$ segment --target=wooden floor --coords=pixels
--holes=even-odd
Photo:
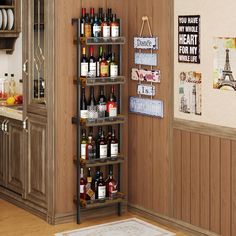
[[[127,218],[136,217],[142,219],[142,218],[136,216],[129,213],[126,214],[121,217],[113,216],[107,217],[100,220],[97,219],[84,222],[79,225],[75,223],[70,223],[53,226],[48,224],[44,221],[37,217],[1,199],[0,200],[0,235],[3,236],[53,236],[55,233],[79,228],[93,225],[97,224],[106,223],[116,220],[129,219]],[[183,233],[172,229],[169,229],[160,225],[156,224],[157,225],[176,233],[176,236],[185,236],[188,235]],[[147,222],[154,223],[149,221]]]

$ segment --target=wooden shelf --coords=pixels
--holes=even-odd
[[[118,155],[115,159],[113,158],[109,158],[109,157],[105,159],[102,159],[98,158],[100,159],[88,160],[80,159],[80,165],[86,167],[86,168],[90,168],[100,166],[105,166],[119,164],[124,162],[124,156],[122,155]],[[78,158],[74,157],[74,163],[77,164],[77,159]]]
[[[80,125],[83,126],[90,127],[99,126],[112,125],[119,124],[123,124],[125,121],[125,116],[123,115],[117,115],[119,116],[111,117],[100,118],[88,119],[80,119]],[[75,124],[79,123],[78,122],[78,119],[75,117],[72,118],[72,123]]]

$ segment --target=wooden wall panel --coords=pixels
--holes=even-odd
[[[129,74],[132,67],[139,67],[134,64],[134,60],[133,37],[139,35],[142,22],[142,16],[148,16],[153,33],[159,37],[160,47],[158,51],[158,64],[157,68],[160,69],[163,77],[161,84],[156,85],[157,91],[155,98],[164,100],[165,108],[165,115],[164,119],[154,118],[132,114],[129,115],[129,186],[132,186],[133,179],[137,180],[137,184],[135,189],[129,189],[130,194],[129,203],[162,214],[168,215],[170,211],[170,190],[170,174],[169,170],[170,166],[170,158],[169,154],[170,140],[171,95],[171,69],[170,69],[172,54],[171,49],[171,41],[166,39],[170,38],[171,12],[171,1],[159,0],[150,0],[144,1],[138,0],[129,0],[129,18],[128,22],[129,34]],[[129,80],[129,96],[137,96],[137,82]],[[146,24],[142,35],[148,35],[148,29]],[[131,170],[134,165],[137,170]],[[134,148],[138,149],[133,153]],[[135,123],[137,126],[133,129]],[[151,68],[149,67],[141,67],[144,68]]]
[[[191,224],[221,235],[234,236],[236,231],[236,199],[236,153],[236,141],[229,138],[216,137],[212,135],[203,134],[199,134],[195,132],[191,132],[182,127],[181,129],[175,128],[173,138],[174,142],[173,149],[173,180],[174,186],[173,191],[174,213],[174,217],[179,220],[189,223],[189,215]],[[189,178],[189,180],[183,179],[184,178]],[[180,176],[182,177],[182,181],[180,180]],[[182,163],[181,168],[179,163]],[[190,200],[190,208],[189,205],[189,198]],[[180,188],[182,190],[180,195]],[[182,185],[179,184],[181,181]]]

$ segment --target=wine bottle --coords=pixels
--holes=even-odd
[[[108,177],[106,181],[106,185],[107,197],[109,197],[109,199],[113,199],[116,198],[118,190],[118,184],[116,180],[114,179],[113,172],[113,168],[110,164],[109,169],[109,173]]]
[[[102,24],[102,35],[104,38],[109,37],[110,37],[110,26],[108,21],[107,20],[107,16],[105,13],[104,18]]]
[[[84,178],[83,168],[81,168],[80,175],[80,199],[81,199],[85,200],[86,198],[86,180]]]
[[[80,104],[80,118],[85,119],[89,118],[88,117],[87,102],[85,94],[85,89],[86,88],[82,87],[82,92]]]
[[[86,18],[85,20],[86,10],[86,8],[82,8],[82,16],[80,22],[80,36],[83,37],[84,37],[84,28],[85,22]]]
[[[97,60],[97,77],[101,76],[100,75],[100,62],[102,61],[103,55],[103,48],[101,45],[99,48],[99,56]]]
[[[96,77],[96,60],[94,56],[94,47],[92,46],[90,46],[89,51],[90,51],[89,64],[89,76],[92,77]]]
[[[99,158],[100,156],[100,148],[99,150],[100,139],[102,132],[102,127],[100,127],[102,126],[98,127],[98,130],[96,140],[96,157]]]
[[[107,143],[105,139],[104,132],[105,131],[102,131],[99,144],[99,152],[100,156],[98,157],[101,159],[106,159],[107,157]]]
[[[103,174],[101,171],[100,174],[99,179],[97,183],[98,187],[98,199],[102,199],[106,198],[106,187],[105,183],[103,179]]]
[[[102,118],[106,116],[106,98],[104,94],[104,86],[100,86],[100,92],[97,103],[98,115],[99,118]]]
[[[108,117],[113,117],[117,116],[117,107],[116,98],[114,92],[114,86],[112,86],[112,87],[109,99],[107,103],[107,113]]]
[[[116,61],[115,60],[115,53],[112,53],[111,62],[110,63],[110,67],[109,72],[110,70],[110,75],[111,77],[115,77],[118,76],[118,65]]]
[[[101,61],[100,62],[100,77],[108,77],[109,75],[109,65],[105,57],[105,53],[103,53],[103,56]]]
[[[86,56],[86,48],[84,47],[83,46],[82,50],[81,65],[80,63],[81,69],[81,77],[87,77],[88,71],[88,60]]]
[[[96,145],[93,138],[92,130],[90,130],[88,137],[88,139],[86,147],[86,159],[88,160],[92,160],[96,158]]]
[[[86,152],[87,141],[86,134],[86,130],[84,129],[82,130],[81,145],[81,159],[86,159],[86,155],[87,157]]]
[[[90,28],[92,28],[91,23],[89,18],[89,14],[86,14],[85,18],[84,29],[84,36],[87,37],[91,37],[91,33],[92,29]]]
[[[93,30],[93,37],[99,37],[103,36],[100,34],[102,33],[101,28],[101,23],[98,18],[97,14],[96,13],[94,17]]]
[[[108,48],[107,52],[108,51],[106,58],[106,59],[109,65],[110,61],[111,63],[112,57],[112,45],[108,45],[107,50]]]
[[[90,97],[89,106],[92,107],[90,106],[95,107],[96,107],[96,102],[94,94],[94,87],[91,86],[90,89]]]
[[[108,157],[111,157],[111,146],[112,132],[112,126],[108,126],[108,133],[106,138],[107,142],[108,150]]]
[[[119,149],[118,145],[118,141],[115,135],[115,131],[113,128],[112,132],[112,136],[110,144],[110,155],[111,159],[113,159],[117,158]]]
[[[107,15],[107,20],[109,24],[111,23],[112,19],[112,8],[108,8]]]
[[[120,29],[120,28],[118,20],[116,18],[116,14],[114,14],[112,20],[111,25],[110,23],[111,27],[111,37],[119,37],[120,31],[119,33]]]
[[[97,167],[96,169],[96,173],[94,177],[93,188],[94,193],[95,191],[95,199],[98,199],[98,183],[100,175],[100,167]]]
[[[99,8],[98,15],[98,17],[99,19],[101,25],[103,21],[103,8]]]
[[[93,190],[92,189],[92,183],[93,179],[91,175],[91,168],[88,168],[87,176],[86,181],[87,179],[86,183],[87,181],[86,188],[86,199],[89,200],[94,200],[95,198],[95,194]]]
[[[90,18],[91,32],[91,37],[94,37],[93,32],[94,17],[94,8],[90,8]]]

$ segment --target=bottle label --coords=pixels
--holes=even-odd
[[[97,106],[98,108],[98,117],[100,118],[105,117],[106,107],[106,103],[104,102],[105,103],[101,103]]]
[[[93,27],[93,33],[94,37],[100,37],[101,35],[101,26],[95,25]]]
[[[119,26],[112,26],[111,29],[111,37],[119,37]]]
[[[81,157],[82,159],[86,159],[86,144],[81,144]]]
[[[86,77],[88,73],[88,63],[86,62],[82,62],[81,65],[81,76]]]
[[[90,160],[94,158],[93,152],[93,148],[92,145],[88,145],[87,150],[88,160]]]
[[[93,77],[96,77],[96,62],[92,63],[89,63],[89,75]]]
[[[86,24],[84,25],[84,29],[85,33],[84,31],[85,37],[91,37],[91,25],[90,24]]]
[[[101,76],[100,75],[100,61],[97,61],[97,77]]]
[[[84,23],[81,23],[81,35],[84,35]]]
[[[107,105],[107,110],[110,118],[111,117],[117,116],[117,107],[115,102],[109,102]]]
[[[85,185],[80,185],[80,193],[85,193]]]
[[[110,37],[110,26],[103,26],[103,37]]]
[[[112,65],[111,63],[110,68],[110,74],[111,78],[113,76],[118,76],[118,65]]]
[[[100,69],[101,71],[100,72],[101,76],[108,76],[109,72],[109,68],[108,65],[101,65]]]
[[[105,145],[100,145],[100,150],[99,148],[100,152],[100,158],[107,158],[107,144]]]
[[[106,186],[98,186],[98,199],[102,199],[106,197]]]
[[[118,155],[118,143],[114,143],[116,144],[111,144],[111,157],[117,157]]]
[[[80,113],[81,118],[83,119],[87,119],[88,117],[88,111],[86,110],[81,110]]]

